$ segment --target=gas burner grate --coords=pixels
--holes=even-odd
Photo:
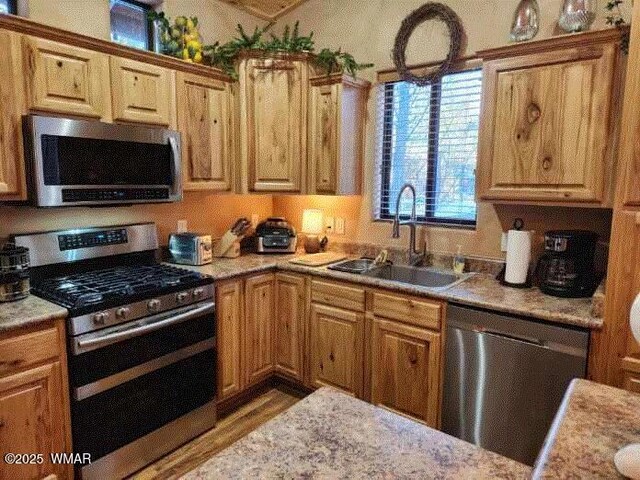
[[[184,285],[187,289],[196,281],[201,279],[203,275],[185,269],[162,264],[139,266],[125,266],[60,277],[46,279],[34,285],[33,292],[43,297],[68,308],[80,308],[92,306],[99,306],[105,303],[120,300],[125,301],[132,297],[146,294],[151,296],[163,293],[168,289],[172,289]]]

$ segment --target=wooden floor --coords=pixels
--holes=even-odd
[[[207,432],[130,477],[130,479],[140,480],[155,479],[174,479],[197,467],[218,452],[235,442],[299,401],[301,397],[277,388],[270,390],[218,421],[216,428]]]

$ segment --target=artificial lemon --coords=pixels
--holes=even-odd
[[[186,47],[184,50],[183,48],[182,55],[183,59],[186,60],[190,58],[189,50]]]
[[[186,17],[182,16],[176,17],[175,24],[180,27],[184,27],[186,26],[188,21]]]
[[[199,52],[196,52],[193,58],[194,63],[202,63],[203,58],[201,52],[197,51]]]

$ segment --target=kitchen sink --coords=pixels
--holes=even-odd
[[[417,267],[397,265],[386,265],[384,266],[376,267],[363,273],[364,277],[365,276],[389,280],[437,289],[445,289],[463,281],[471,275],[467,274],[457,274],[453,272],[445,271],[430,267]]]
[[[361,259],[349,260],[328,266],[328,269],[345,272],[349,273],[360,274],[364,273],[373,267],[374,259],[362,258]]]

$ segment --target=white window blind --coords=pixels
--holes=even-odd
[[[151,45],[150,38],[150,23],[148,19],[149,6],[132,0],[110,0],[111,41],[127,46],[145,50],[150,50]]]
[[[378,94],[378,160],[374,204],[376,217],[382,219],[392,218],[395,214],[397,194],[404,183],[413,183],[417,193],[417,212],[420,222],[457,225],[475,225],[476,215],[475,188],[475,178],[482,78],[482,70],[469,70],[448,74],[437,83],[422,87],[402,81],[380,84]],[[411,213],[411,197],[407,192],[400,203],[400,215],[407,216]]]

